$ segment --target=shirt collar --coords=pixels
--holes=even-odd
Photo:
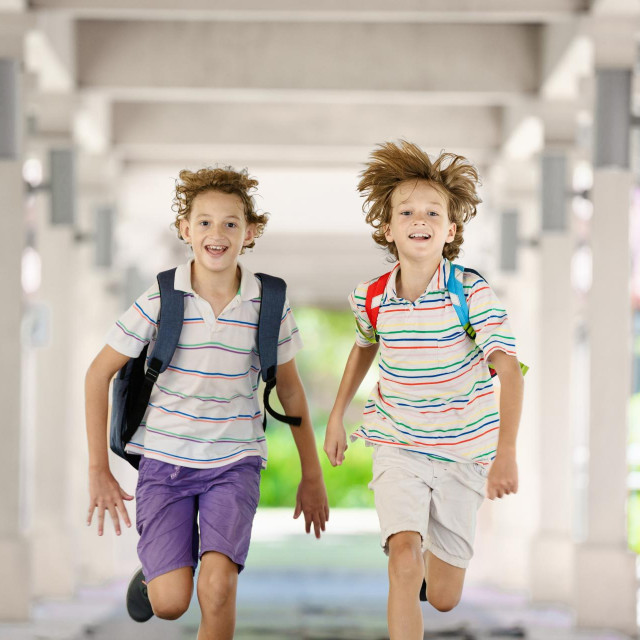
[[[449,275],[451,267],[450,261],[443,257],[439,265],[429,283],[420,298],[427,293],[439,291],[443,291],[447,289],[446,280]],[[401,300],[397,293],[396,286],[396,278],[401,264],[398,262],[393,269],[385,290],[386,296],[390,299]]]
[[[260,296],[260,291],[254,274],[240,263],[238,263],[241,271],[241,277],[239,293],[242,301],[248,301]],[[176,269],[174,279],[174,289],[184,291],[182,292],[195,294],[191,282],[191,266],[193,262],[193,258],[186,263],[179,265]]]

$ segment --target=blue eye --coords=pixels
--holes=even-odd
[[[403,211],[399,214],[402,215],[400,216],[411,215],[412,212],[410,211]]]
[[[429,211],[429,215],[437,216],[439,215],[438,212],[434,211],[431,211],[430,213]]]
[[[230,222],[226,224],[228,225],[227,226],[231,228],[235,228],[237,226],[236,223]]]
[[[207,221],[202,221],[198,224],[205,226],[206,226],[210,223]]]

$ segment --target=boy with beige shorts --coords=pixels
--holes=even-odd
[[[373,239],[388,250],[396,264],[387,275],[359,284],[349,298],[357,324],[356,341],[351,351],[327,427],[324,449],[333,466],[342,464],[347,443],[343,420],[345,411],[379,350],[379,378],[364,408],[362,424],[350,438],[360,438],[373,448],[373,477],[371,483],[381,527],[381,543],[389,558],[388,624],[391,640],[418,640],[424,632],[419,596],[440,611],[450,611],[460,600],[466,569],[473,554],[476,514],[485,496],[492,499],[517,492],[516,436],[522,407],[523,379],[507,314],[486,281],[478,273],[452,264],[462,245],[464,225],[476,214],[478,173],[465,158],[444,152],[434,161],[416,145],[403,141],[399,144],[386,143],[374,151],[357,188],[366,196],[367,220],[374,228]],[[457,273],[470,318],[464,327],[455,309],[461,304],[450,284]],[[499,411],[493,390],[492,374],[497,374],[501,388]]]

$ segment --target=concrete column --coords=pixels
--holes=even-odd
[[[3,414],[0,423],[0,484],[2,488],[0,495],[0,563],[2,569],[0,581],[0,620],[25,620],[29,613],[29,565],[28,548],[22,525],[23,456],[21,414],[21,352],[20,331],[22,316],[21,261],[24,242],[23,218],[24,196],[21,168],[21,113],[20,109],[21,77],[19,52],[9,57],[0,51],[0,187],[3,195],[0,204],[0,215],[5,233],[0,234],[0,298],[3,302],[0,317],[0,357],[4,373],[0,391],[0,404]]]
[[[599,59],[596,39],[596,101],[593,202],[594,210],[591,226],[591,244],[593,259],[593,283],[589,294],[588,323],[590,354],[590,399],[588,485],[586,492],[586,539],[577,547],[575,573],[575,602],[579,626],[614,628],[633,635],[637,634],[636,615],[637,584],[635,555],[628,550],[626,525],[627,483],[626,443],[628,430],[627,415],[630,393],[631,350],[630,345],[630,305],[629,217],[632,176],[629,166],[628,147],[632,55],[614,60],[608,56],[606,68]],[[624,48],[620,46],[623,35],[632,36],[624,24],[617,39],[615,52],[619,54]],[[629,53],[635,53],[635,45],[627,48]],[[608,140],[617,140],[618,144],[610,146]]]
[[[83,438],[83,432],[70,422],[70,357],[74,347],[72,320],[77,311],[73,304],[73,284],[77,274],[75,249],[73,239],[74,229],[69,225],[51,223],[51,193],[39,193],[36,206],[38,219],[35,242],[42,264],[42,282],[37,295],[38,303],[47,310],[48,324],[48,339],[35,353],[35,382],[31,400],[35,408],[32,464],[30,466],[30,481],[32,485],[32,502],[30,511],[31,569],[33,595],[37,597],[67,597],[72,595],[76,585],[76,561],[74,528],[67,509],[69,494],[69,431],[75,431],[75,438]],[[65,176],[55,175],[56,182],[64,180]],[[77,513],[75,518],[79,523],[82,519],[82,514]]]
[[[539,405],[537,389],[538,295],[537,287],[539,260],[537,249],[529,241],[537,236],[539,215],[538,191],[539,167],[535,161],[506,159],[503,164],[496,166],[485,182],[491,190],[486,194],[484,207],[478,219],[469,225],[467,235],[470,243],[473,234],[480,231],[473,225],[480,224],[493,227],[487,239],[492,245],[493,270],[482,265],[479,269],[486,277],[507,310],[516,339],[519,357],[532,367],[533,373],[526,378],[524,406],[518,437],[518,463],[520,484],[518,494],[494,501],[486,500],[479,511],[474,558],[469,568],[469,581],[493,584],[502,589],[526,590],[530,583],[530,551],[532,538],[537,529],[538,475],[537,430]],[[508,270],[500,270],[499,263],[507,267],[510,260],[502,260],[499,255],[500,217],[500,211],[517,217],[517,236],[512,239],[517,245],[516,265],[510,265]],[[491,212],[496,212],[491,220]]]
[[[574,338],[574,297],[570,281],[573,243],[568,227],[570,182],[569,159],[567,152],[560,149],[555,151],[547,150],[541,155],[541,209],[542,229],[539,248],[540,254],[538,288],[540,299],[538,314],[539,349],[536,376],[539,380],[539,400],[538,447],[540,496],[539,505],[539,528],[532,545],[531,562],[531,593],[533,600],[571,603],[573,581],[572,496],[572,446],[570,408],[571,370],[572,349]]]

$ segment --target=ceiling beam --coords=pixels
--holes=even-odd
[[[105,90],[165,90],[322,91],[375,93],[384,104],[384,93],[444,93],[468,96],[489,94],[511,96],[536,92],[539,85],[540,28],[532,25],[402,25],[319,23],[321,24],[116,21],[79,20],[77,24],[77,48],[78,80],[81,88]]]

